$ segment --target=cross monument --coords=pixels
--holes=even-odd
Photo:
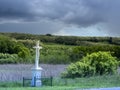
[[[40,46],[39,45],[39,41],[37,41],[36,44],[37,45],[32,48],[35,48],[36,52],[35,61],[35,66],[36,67],[32,68],[32,77],[31,86],[36,86],[37,87],[42,86],[41,77],[42,68],[40,67],[39,66],[39,58],[40,54],[39,50],[43,48]]]

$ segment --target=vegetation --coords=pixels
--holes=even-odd
[[[113,87],[120,86],[120,76],[118,75],[112,75],[117,72],[116,71],[118,63],[120,59],[120,38],[118,37],[86,37],[66,36],[55,36],[50,34],[42,35],[22,34],[24,33],[18,34],[20,33],[0,33],[0,64],[23,63],[34,63],[35,51],[33,47],[35,44],[35,40],[39,40],[42,42],[40,43],[43,48],[40,52],[40,63],[57,64],[68,64],[73,63],[67,68],[67,72],[62,76],[67,77],[73,77],[71,78],[54,78],[53,81],[53,87],[49,87],[33,88],[35,87],[29,88],[31,87],[22,88],[22,83],[20,82],[0,82],[0,90],[26,90],[24,89],[33,90],[62,90],[72,90],[76,89],[76,87],[80,88],[107,87]],[[82,77],[80,78],[73,78],[75,77]],[[1,88],[3,87],[8,87],[6,88]],[[86,78],[81,78],[84,77]]]
[[[120,86],[120,76],[118,75],[114,75],[110,76],[112,75],[109,75],[105,76],[98,76],[86,78],[79,78],[71,79],[65,78],[67,79],[63,78],[65,79],[61,78],[53,78],[53,84],[52,88],[51,86],[44,86],[40,88],[28,87],[24,87],[24,88],[22,87],[22,83],[20,82],[1,82],[0,85],[0,90],[25,90],[23,89],[31,90],[39,90],[37,89],[42,90],[73,90],[79,88],[79,89],[82,88],[99,88],[103,87],[101,88],[106,87],[116,87]]]
[[[42,35],[25,34],[23,33],[0,33],[2,35],[17,39],[18,40],[40,40],[45,43],[54,43],[68,45],[92,45],[96,43],[108,44],[119,45],[120,45],[120,38],[118,37],[84,37],[70,36],[55,36],[50,34]]]
[[[19,61],[17,61],[18,59],[21,60],[23,59],[25,61],[22,61],[22,63],[26,62],[25,60],[26,58],[27,60],[30,55],[30,51],[27,47],[23,46],[25,45],[21,43],[16,41],[16,40],[11,38],[11,39],[8,37],[1,35],[0,36],[0,62],[1,64],[6,63],[19,63]]]
[[[19,58],[17,54],[8,54],[4,53],[6,54],[0,53],[0,64],[8,64],[13,63],[11,64],[16,63],[18,63],[18,58]]]
[[[14,87],[10,88],[0,88],[0,90],[74,90],[76,88],[74,87],[68,87],[64,86],[66,87],[39,87],[41,88],[29,87],[25,88],[23,87],[17,88],[19,87],[16,88],[12,88]]]
[[[78,61],[88,54],[89,54],[100,51],[109,51],[113,54],[111,55],[117,57],[118,61],[120,58],[120,54],[119,56],[120,50],[120,38],[116,37],[85,37],[67,36],[55,36],[50,34],[42,35],[37,35],[18,33],[0,33],[0,53],[5,55],[8,54],[12,56],[14,54],[16,54],[16,61],[9,59],[10,58],[5,59],[0,58],[1,61],[0,62],[5,63],[33,63],[34,61],[35,49],[34,51],[33,47],[35,44],[35,40],[40,40],[41,42],[41,46],[44,48],[39,52],[41,52],[41,56],[40,61],[41,63],[60,64],[69,64],[69,63]]]
[[[117,71],[118,66],[118,62],[115,57],[114,57],[109,53],[111,52],[102,52],[100,51],[96,53],[88,54],[87,56],[83,57],[84,58],[80,61],[75,63],[72,63],[72,64],[68,66],[67,70],[68,71],[64,73],[63,76],[64,77],[72,78],[79,77],[85,77],[97,75],[111,75],[116,73]]]

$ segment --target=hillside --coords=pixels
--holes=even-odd
[[[119,61],[120,57],[120,37],[86,37],[68,36],[55,36],[50,34],[42,35],[36,35],[20,33],[0,33],[0,62],[1,64],[8,63],[33,63],[34,61],[35,50],[33,48],[34,45],[36,40],[40,40],[42,42],[40,43],[43,48],[40,52],[41,52],[40,61],[41,63],[58,64],[67,64],[73,62],[75,62],[79,60],[84,56],[89,53],[91,53],[101,51],[109,51],[113,54],[112,55],[118,58]]]
[[[93,45],[97,43],[98,44],[109,44],[116,45],[120,45],[120,37],[85,37],[71,36],[55,36],[50,34],[42,35],[29,34],[21,33],[0,33],[0,35],[4,35],[15,39],[18,40],[41,40],[41,42],[46,43],[54,43],[68,45]]]

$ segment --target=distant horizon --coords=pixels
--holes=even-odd
[[[8,33],[13,34],[11,33],[23,34],[36,35],[46,35],[47,37],[47,34],[51,34],[50,35],[55,36],[67,36],[70,37],[68,36],[79,37],[111,37],[120,38],[120,36],[80,36],[68,35],[56,35],[48,33],[45,34],[38,34],[26,33],[22,32],[24,33],[20,32],[0,32],[1,33]],[[48,35],[48,36],[49,36],[49,35]]]

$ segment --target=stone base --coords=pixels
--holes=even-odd
[[[32,77],[31,86],[38,87],[42,86],[41,75],[42,68],[32,68]]]

